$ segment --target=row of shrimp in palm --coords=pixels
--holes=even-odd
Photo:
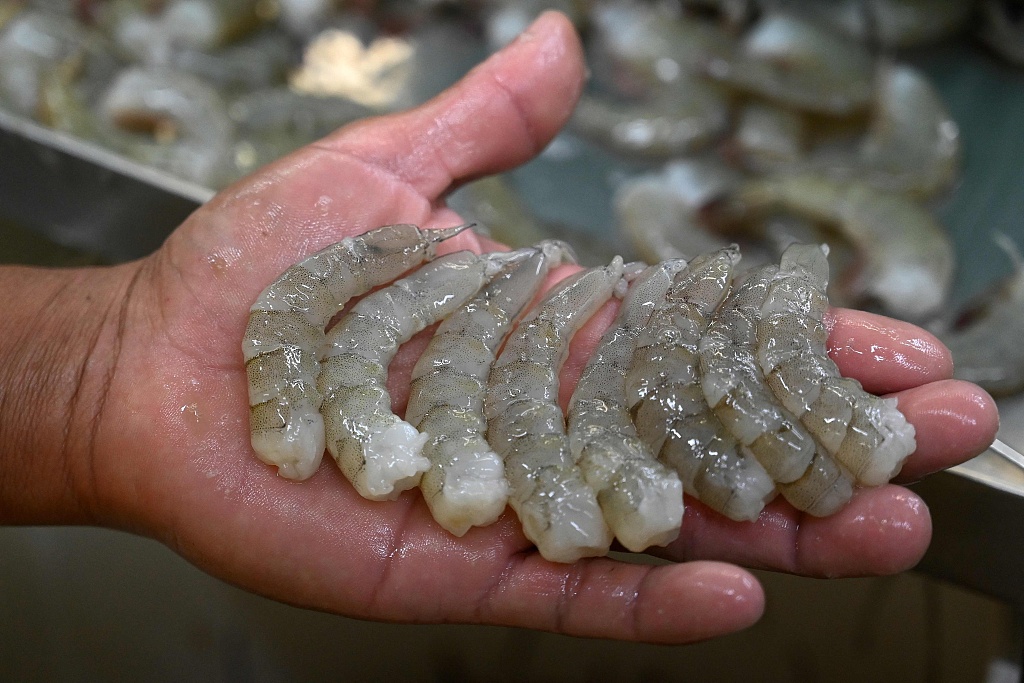
[[[250,393],[252,445],[258,456],[286,477],[301,481],[317,471],[325,448],[361,496],[385,501],[418,486],[437,523],[455,535],[495,521],[509,504],[544,557],[560,563],[606,553],[614,540],[634,552],[673,541],[681,527],[684,491],[731,519],[752,521],[776,494],[813,516],[831,515],[849,500],[855,487],[880,485],[894,476],[915,446],[914,431],[891,400],[867,394],[855,380],[843,378],[826,353],[827,262],[821,246],[791,245],[779,263],[739,272],[739,249],[730,246],[687,260],[624,264],[621,257],[563,278],[535,302],[551,269],[574,258],[566,244],[554,240],[509,252],[435,254],[436,245],[464,228],[425,231],[411,225],[392,225],[341,241],[287,269],[253,304],[243,344]],[[559,400],[559,375],[574,334],[613,297],[621,300],[616,317],[586,365],[565,410]],[[414,334],[440,323],[414,368],[404,418],[394,413],[386,384],[391,358]]]

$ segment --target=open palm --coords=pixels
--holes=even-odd
[[[688,506],[680,539],[660,554],[686,563],[649,567],[601,557],[567,566],[546,562],[524,538],[510,512],[493,525],[455,539],[435,524],[417,492],[407,492],[396,502],[374,503],[361,499],[329,461],[301,485],[285,480],[255,458],[249,446],[247,395],[240,345],[250,303],[286,266],[343,237],[389,223],[410,222],[426,227],[452,226],[460,221],[443,203],[443,196],[461,182],[522,163],[538,152],[567,119],[581,88],[584,70],[576,36],[564,17],[548,13],[522,38],[469,74],[460,84],[415,111],[352,125],[226,190],[188,219],[153,257],[114,270],[127,293],[113,310],[115,359],[105,380],[100,412],[90,428],[90,505],[96,521],[153,535],[216,576],[286,602],[366,618],[407,621],[470,621],[524,626],[584,635],[679,642],[725,633],[751,624],[764,609],[761,588],[748,572],[713,559],[816,575],[871,574],[898,571],[915,563],[927,544],[931,528],[926,508],[915,495],[895,485],[859,493],[846,511],[826,520],[806,519],[781,502],[773,503],[755,525],[730,522],[696,504]],[[966,459],[990,442],[997,421],[991,401],[974,386],[948,380],[950,363],[943,349],[915,328],[865,314],[838,312],[832,334],[833,353],[846,373],[861,378],[872,391],[901,393],[901,406],[918,429],[920,447],[904,470],[912,478]],[[406,349],[392,367],[391,386],[401,406],[414,350]],[[606,316],[576,343],[566,375],[576,373]],[[444,248],[483,248],[477,237],[465,232]]]

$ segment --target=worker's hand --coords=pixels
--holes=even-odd
[[[440,228],[461,222],[444,204],[445,193],[466,180],[512,167],[534,156],[566,121],[583,84],[584,64],[574,30],[560,14],[546,14],[523,36],[433,101],[411,112],[358,123],[292,155],[221,193],[189,219],[154,256],[134,264],[76,275],[52,296],[92,301],[102,323],[78,340],[80,364],[55,373],[75,383],[65,421],[50,426],[0,408],[0,419],[14,423],[19,453],[37,447],[44,457],[38,471],[66,481],[63,514],[46,515],[31,492],[31,478],[0,477],[0,518],[10,521],[76,521],[126,528],[158,538],[215,576],[282,601],[357,617],[408,622],[484,622],[614,638],[683,642],[731,632],[754,623],[764,609],[761,587],[749,573],[724,561],[820,576],[865,575],[897,572],[917,562],[931,535],[927,508],[913,493],[894,485],[858,492],[848,509],[829,519],[808,519],[777,501],[753,525],[730,522],[693,503],[687,510],[680,539],[659,554],[686,562],[654,567],[599,557],[564,566],[544,561],[522,534],[513,513],[456,539],[435,524],[418,492],[409,490],[393,503],[361,499],[328,458],[308,482],[288,482],[256,458],[250,447],[246,382],[240,346],[251,303],[287,266],[343,237],[396,221]],[[837,311],[830,344],[840,367],[875,392],[898,392],[901,408],[917,429],[919,448],[903,470],[910,479],[962,461],[983,449],[993,437],[997,417],[991,400],[975,386],[949,380],[949,355],[917,328],[873,316]],[[608,314],[603,315],[576,342],[564,377],[569,388]],[[391,385],[397,406],[403,404],[414,350],[406,348],[393,366]],[[482,249],[479,239],[465,232],[445,247]],[[62,322],[82,314],[61,306]]]

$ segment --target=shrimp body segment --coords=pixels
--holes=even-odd
[[[632,282],[615,321],[603,337],[583,372],[570,402],[567,420],[571,448],[586,481],[595,491],[606,520],[620,542],[630,550],[638,552],[652,545],[666,545],[678,536],[683,513],[683,489],[678,476],[659,461],[638,435],[626,404],[625,377],[637,339],[650,320],[656,303],[663,298],[671,284],[671,271],[685,266],[685,262],[677,261],[668,267],[650,266]]]
[[[788,409],[796,415],[817,440],[860,485],[875,486],[885,483],[898,473],[904,460],[915,448],[915,431],[896,407],[896,400],[879,398],[864,391],[856,380],[843,378],[835,364],[827,355],[827,334],[823,321],[828,304],[824,292],[828,276],[828,266],[824,251],[812,245],[793,245],[783,255],[781,264],[769,285],[756,328],[758,361],[773,391]]]
[[[852,482],[826,451],[821,450],[808,429],[781,403],[767,383],[755,355],[758,323],[762,307],[779,268],[773,265],[760,268],[752,272],[716,315],[700,345],[702,383],[707,401],[730,432],[753,453],[777,483],[779,491],[794,507],[816,516],[827,516],[842,507],[852,496]]]
[[[582,557],[606,554],[612,538],[593,489],[587,485],[573,457],[565,427],[565,418],[558,404],[559,371],[567,355],[569,342],[576,331],[610,298],[623,273],[622,259],[618,256],[607,266],[582,271],[560,282],[509,337],[490,374],[484,409],[488,420],[488,440],[496,452],[503,457],[510,488],[510,503],[522,522],[525,535],[536,544],[545,559],[570,563]]]
[[[530,251],[526,259],[507,268],[474,297],[441,323],[413,370],[410,396],[405,420],[429,437],[421,453],[431,462],[419,485],[425,500],[437,522],[454,535],[462,537],[471,526],[482,526],[494,522],[506,507],[508,491],[503,462],[485,440],[486,422],[483,411],[488,376],[499,346],[521,312],[535,296],[549,270],[564,261],[573,261],[568,245],[557,241],[545,241]]]
[[[446,317],[476,293],[485,282],[509,262],[523,258],[524,252],[499,253],[480,256],[467,252],[457,252],[436,259],[404,278],[363,298],[328,332],[317,389],[324,396],[321,411],[323,416],[328,450],[359,493],[370,500],[394,499],[403,491],[416,485],[431,463],[420,454],[428,436],[394,414],[386,385],[388,367],[399,347],[418,332]]]
[[[426,232],[410,224],[385,226],[338,242],[288,268],[284,274],[263,291],[252,306],[243,341],[243,352],[248,376],[252,446],[261,460],[278,468],[279,475],[296,481],[308,478],[317,470],[325,448],[324,424],[319,411],[323,396],[316,388],[325,328],[332,316],[343,308],[349,299],[396,278],[433,256],[436,244],[462,231],[466,226]]]
[[[665,295],[656,304],[645,330],[639,335],[625,379],[627,400],[638,433],[660,460],[677,472],[686,491],[717,511],[735,520],[755,520],[775,491],[774,481],[752,455],[742,449],[707,405],[700,385],[698,345],[712,315],[728,294],[739,255],[735,246],[697,257],[684,271],[685,261],[667,261],[659,266],[668,284]]]

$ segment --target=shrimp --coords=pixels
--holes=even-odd
[[[482,526],[494,522],[506,507],[508,488],[501,459],[485,441],[486,420],[483,414],[484,397],[488,375],[500,345],[520,313],[536,294],[549,270],[560,263],[573,260],[571,249],[560,241],[542,242],[522,263],[515,263],[440,325],[412,371],[411,389],[405,419],[418,430],[430,435],[421,454],[431,462],[418,485],[437,523],[454,535],[461,536],[472,526]]]
[[[727,295],[740,254],[734,246],[695,258],[684,271],[686,264],[683,260],[664,261],[648,279],[649,286],[665,290],[665,294],[658,299],[646,328],[639,334],[624,380],[624,389],[637,432],[659,459],[678,473],[686,491],[717,511],[735,520],[755,520],[775,491],[773,480],[755,458],[737,444],[705,402],[696,370],[698,363],[698,345],[711,316]]]
[[[780,266],[770,274],[756,324],[756,351],[758,362],[773,392],[816,438],[818,442],[860,485],[877,486],[890,480],[900,469],[904,460],[915,448],[914,430],[897,408],[895,399],[883,399],[866,393],[856,380],[841,377],[838,369],[827,355],[827,332],[823,323],[828,304],[825,295],[829,267],[823,250],[813,245],[793,245],[783,254]]]
[[[681,79],[688,80],[688,75],[698,73],[708,63],[731,59],[736,49],[734,38],[715,23],[703,21],[663,11],[665,7],[620,0],[596,5],[591,15],[595,46],[593,62],[597,63],[599,72],[607,61],[613,71],[626,71],[629,77],[647,85],[671,84]]]
[[[147,3],[129,2],[114,2],[101,9],[98,21],[107,31],[118,48],[135,60],[151,66],[168,66],[177,51],[184,49],[209,50],[223,46],[255,30],[261,23],[258,8],[259,0],[171,0],[156,14],[150,13]]]
[[[234,132],[224,101],[216,91],[198,79],[188,74],[162,68],[129,67],[123,70],[105,92],[99,105],[101,123],[105,125],[110,142],[131,156],[181,177],[206,185],[214,185],[227,166]]]
[[[880,70],[876,90],[874,110],[869,130],[859,149],[857,162],[863,169],[858,175],[875,187],[922,197],[930,196],[950,187],[958,174],[962,153],[959,129],[937,91],[920,71],[909,66],[891,65]]]
[[[913,320],[920,320],[936,312],[946,300],[951,284],[954,265],[954,250],[948,235],[923,207],[901,195],[876,189],[863,182],[842,183],[811,175],[795,175],[748,181],[735,195],[743,210],[761,213],[777,210],[789,211],[810,219],[830,224],[853,245],[861,261],[859,272],[850,285],[851,297],[873,297],[894,315]]]
[[[70,60],[79,59],[88,40],[87,34],[71,19],[33,11],[24,11],[13,16],[7,25],[0,28],[0,73],[0,103],[19,114],[31,117],[37,116],[42,105],[40,97],[48,78]]]
[[[781,167],[786,168],[802,160],[805,152],[804,145],[807,134],[807,124],[805,115],[791,109],[763,102],[752,102],[743,107],[740,112],[736,130],[733,136],[733,142],[745,165],[758,172],[763,172]]]
[[[725,133],[729,123],[728,98],[720,85],[689,77],[685,82],[675,84],[670,88],[659,88],[658,94],[648,100],[633,102],[626,102],[585,94],[580,100],[570,122],[571,130],[583,137],[588,138],[613,151],[624,155],[655,159],[685,155],[706,147]]]
[[[424,232],[414,225],[402,224],[381,227],[356,237],[348,237],[290,267],[261,293],[252,307],[242,346],[248,379],[252,446],[260,460],[277,467],[280,476],[298,481],[310,477],[318,467],[325,448],[324,422],[319,412],[322,396],[316,388],[326,324],[352,298],[393,280],[433,256],[437,244],[469,227],[464,226]]]
[[[981,304],[966,312],[967,323],[939,335],[952,353],[956,377],[977,383],[992,394],[1007,395],[1024,389],[1024,352],[1014,332],[1024,318],[1024,260],[1015,244],[1001,234],[996,240],[1014,262],[1014,272],[981,298]]]
[[[816,25],[787,13],[769,12],[760,19],[744,38],[735,56],[713,59],[706,65],[705,72],[711,77],[739,89],[803,111],[834,115],[852,114],[867,108],[872,97],[874,66],[870,50]]]
[[[629,550],[639,552],[652,545],[666,545],[678,535],[683,513],[682,485],[676,473],[661,463],[638,436],[626,404],[625,377],[637,339],[650,320],[656,302],[664,296],[671,284],[667,269],[651,265],[632,282],[614,323],[604,335],[585,368],[570,401],[567,418],[570,447],[587,483],[596,491],[598,502],[610,527],[619,541]]]
[[[510,488],[510,503],[522,523],[525,534],[549,561],[566,562],[606,553],[612,538],[593,489],[587,485],[573,458],[565,428],[564,416],[558,404],[558,373],[567,355],[570,338],[611,296],[624,271],[621,257],[617,257],[607,266],[581,271],[558,284],[509,337],[490,374],[485,402],[488,425],[487,437],[493,449],[503,457]]]
[[[429,437],[393,413],[386,383],[389,365],[399,347],[418,332],[442,319],[457,309],[507,264],[525,258],[527,251],[478,255],[468,252],[458,252],[438,258],[389,286],[363,297],[327,334],[316,387],[323,400],[319,411],[323,417],[327,448],[345,475],[361,495],[372,500],[394,499],[403,491],[417,485],[431,463],[420,453]]]
[[[831,0],[825,3],[818,0],[786,0],[786,8],[823,23],[862,43],[876,43],[886,47],[909,47],[934,43],[948,37],[963,28],[974,9],[975,3],[962,0],[872,0],[866,3],[862,0]]]
[[[668,163],[660,173],[643,175],[626,182],[616,192],[614,204],[620,230],[625,234],[640,257],[650,262],[682,258],[723,248],[728,244],[702,226],[697,217],[699,210],[713,201],[734,191],[740,185],[740,176],[724,165],[710,161],[687,160]]]
[[[768,265],[749,273],[743,283],[716,312],[698,346],[700,381],[707,403],[734,437],[751,451],[775,480],[784,483],[795,481],[805,473],[814,455],[815,445],[810,435],[781,408],[762,378],[752,353],[753,316],[765,294],[767,285],[777,267]]]
[[[701,383],[708,404],[735,438],[751,451],[778,484],[779,492],[796,508],[817,516],[829,515],[841,507],[852,497],[852,481],[816,443],[810,431],[785,409],[766,382],[756,359],[757,325],[763,304],[779,269],[775,266],[765,266],[750,273],[741,287],[729,297],[710,323],[699,347]]]

